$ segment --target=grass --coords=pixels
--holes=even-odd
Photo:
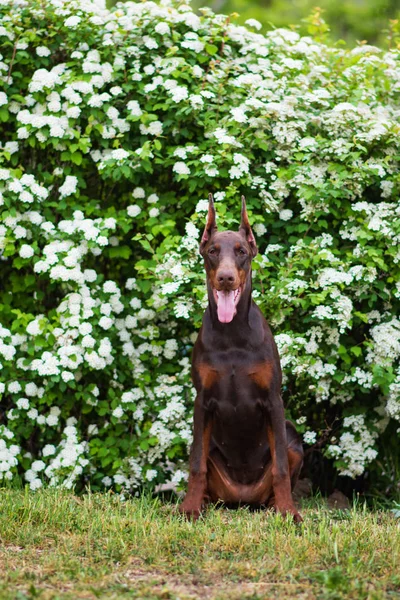
[[[115,496],[108,494],[89,494],[79,497],[65,491],[45,490],[34,493],[6,489],[0,491],[0,600],[104,598],[108,599],[177,600],[199,599],[232,600],[290,599],[367,599],[400,598],[400,521],[389,511],[370,511],[361,505],[348,511],[329,511],[322,502],[314,500],[303,506],[304,525],[298,526],[272,513],[210,508],[204,518],[194,524],[184,521],[176,512],[176,506],[145,497],[122,502]]]

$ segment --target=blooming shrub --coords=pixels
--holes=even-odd
[[[204,275],[197,247],[205,218],[208,192],[214,191],[219,224],[230,229],[238,226],[240,195],[245,193],[260,252],[254,261],[254,296],[274,329],[284,369],[284,396],[289,417],[295,419],[306,443],[318,445],[342,473],[355,477],[374,464],[381,441],[400,433],[400,322],[398,318],[400,291],[399,117],[400,75],[399,50],[384,51],[363,44],[352,50],[333,48],[289,30],[275,30],[264,37],[254,29],[232,25],[229,19],[204,8],[198,17],[188,5],[173,1],[124,3],[109,11],[89,2],[54,0],[3,0],[0,4],[1,141],[0,154],[0,346],[1,376],[0,474],[9,481],[19,472],[34,490],[45,483],[70,487],[90,480],[94,488],[136,489],[145,484],[184,481],[194,393],[190,381],[190,351],[207,302]]]

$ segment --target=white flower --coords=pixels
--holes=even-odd
[[[48,444],[43,447],[42,454],[44,457],[51,456],[49,455],[55,454],[56,450],[55,446],[50,444]]]
[[[158,208],[154,207],[149,211],[149,216],[153,218],[158,216],[160,212]]]
[[[21,257],[22,258],[30,258],[34,255],[34,251],[32,247],[26,244],[23,244],[20,249],[19,254]]]
[[[189,95],[187,87],[183,86],[177,86],[170,90],[170,94],[174,102],[178,103],[188,98]]]
[[[256,223],[255,225],[254,223],[253,229],[255,233],[257,236],[261,236],[265,234],[267,230],[264,224],[260,223]]]
[[[187,150],[184,148],[176,148],[173,154],[173,156],[176,156],[182,159],[186,159],[187,157]]]
[[[133,218],[139,215],[141,211],[141,209],[139,205],[135,204],[127,207],[127,215]]]
[[[252,18],[245,20],[245,24],[258,30],[260,30],[262,26],[260,22],[257,20]]]
[[[209,201],[205,199],[202,199],[197,203],[195,211],[198,212],[206,212],[208,211]]]
[[[32,397],[37,395],[38,393],[38,389],[37,385],[33,382],[29,382],[25,387],[25,394]]]
[[[17,381],[13,381],[9,383],[7,387],[9,393],[15,394],[21,391],[22,388],[21,387],[20,383]]]
[[[113,324],[113,319],[109,317],[105,316],[104,316],[100,318],[99,322],[99,326],[106,330],[110,329]]]
[[[340,283],[344,283],[347,285],[351,283],[353,279],[352,273],[346,273],[336,269],[329,267],[322,270],[319,277],[318,282],[321,287],[326,287],[330,285]]]
[[[214,177],[218,175],[218,170],[215,166],[209,165],[205,168],[205,173],[210,177]],[[236,169],[236,167],[233,168]]]
[[[36,54],[39,56],[50,56],[51,53],[47,46],[38,46],[36,49]]]
[[[14,230],[14,234],[16,238],[16,239],[20,239],[26,237],[27,233],[27,231],[24,227],[20,226],[17,226]]]
[[[304,433],[303,438],[304,442],[307,444],[311,445],[315,443],[317,434],[313,431],[308,431]]]
[[[190,220],[185,226],[186,233],[189,237],[193,238],[198,239],[199,235],[199,230]]]
[[[30,482],[29,486],[32,491],[34,491],[42,487],[42,481],[38,478],[36,478],[31,481]]]
[[[35,460],[31,465],[31,469],[36,472],[39,472],[43,470],[46,466],[44,462],[40,460]]]
[[[19,148],[19,143],[16,141],[10,141],[5,143],[4,148],[11,154],[18,152]]]
[[[41,327],[39,323],[39,318],[36,318],[36,319],[30,322],[26,328],[26,332],[31,335],[36,336],[34,335],[39,335],[41,332]]]
[[[104,246],[108,245],[108,238],[105,236],[99,236],[96,241],[99,246]]]
[[[75,15],[74,15],[70,17],[64,22],[64,26],[66,27],[73,28],[77,26],[81,21],[81,18]]]
[[[29,404],[29,400],[26,398],[19,398],[17,401],[17,407],[21,409],[28,410],[30,405]]]
[[[237,108],[232,108],[230,111],[234,120],[237,122],[242,123],[246,122],[248,119],[247,115],[245,113],[244,109],[241,107],[235,107]]]
[[[170,29],[167,23],[163,22],[159,22],[155,27],[155,31],[160,35],[169,35],[170,33]]]
[[[222,128],[217,128],[214,133],[214,135],[217,139],[218,143],[223,144],[238,145],[234,137],[227,134],[226,129]]]
[[[179,282],[168,282],[170,283],[166,283],[161,286],[161,293],[166,295],[169,294],[176,292],[179,288],[180,284]]]
[[[231,179],[240,178],[243,174],[242,170],[238,167],[236,166],[232,166],[229,171],[229,175]]]
[[[139,117],[143,114],[139,104],[137,100],[132,100],[127,103],[127,108],[130,113],[133,117]]]
[[[82,340],[81,343],[83,348],[92,348],[94,347],[96,342],[95,338],[90,335],[85,335]]]
[[[107,280],[109,281],[104,282],[103,287],[103,291],[106,293],[114,294],[119,292],[119,290],[115,282],[111,280]]]
[[[198,38],[197,34],[193,33],[189,33],[185,34],[185,39],[181,44],[182,48],[187,48],[193,50],[197,53],[199,53],[203,51],[204,47],[204,43],[200,40]]]
[[[133,309],[137,309],[141,308],[142,304],[140,299],[138,298],[132,298],[132,299],[129,304]],[[133,289],[131,288],[130,288],[127,286],[128,289]]]
[[[63,371],[61,374],[62,379],[64,382],[68,382],[69,381],[74,380],[74,374],[68,371]]]
[[[291,219],[293,215],[293,211],[289,209],[284,209],[279,212],[279,218],[284,221],[290,220]]]
[[[137,187],[133,190],[132,196],[136,199],[145,198],[145,192],[143,188]]]
[[[201,95],[192,94],[191,96],[190,94],[189,100],[191,104],[194,109],[198,109],[202,107],[204,105],[204,101]]]
[[[123,407],[116,407],[112,413],[113,416],[117,418],[121,418],[123,416],[124,412],[122,408]]]
[[[111,158],[112,158],[119,161],[125,160],[124,159],[129,157],[129,152],[121,148],[117,148],[119,149],[112,150],[111,153]]]
[[[148,131],[151,135],[158,136],[162,134],[162,131],[163,125],[160,121],[156,120],[151,122],[148,127]]]
[[[158,44],[155,39],[150,37],[151,36],[144,35],[143,38],[144,45],[149,49],[156,49],[158,48]]]
[[[148,469],[145,476],[147,481],[151,481],[157,477],[157,471],[153,469]]]
[[[69,196],[75,193],[77,187],[78,181],[77,177],[67,175],[64,183],[59,189],[61,199],[62,198],[66,196]]]
[[[188,166],[184,162],[180,161],[179,161],[174,164],[172,170],[179,175],[188,175],[190,174],[190,170]]]
[[[22,202],[31,203],[33,202],[34,198],[32,194],[26,190],[24,190],[20,195],[20,199]]]
[[[100,312],[105,315],[108,316],[110,315],[112,311],[112,307],[110,303],[103,303],[100,307]]]
[[[31,408],[27,413],[27,415],[30,419],[35,420],[36,420],[38,416],[38,412],[37,409],[33,408]]]
[[[4,105],[8,103],[8,99],[6,94],[4,92],[0,92],[0,106]]]

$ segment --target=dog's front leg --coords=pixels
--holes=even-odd
[[[207,483],[207,462],[209,451],[211,432],[211,418],[206,413],[203,406],[203,395],[201,391],[196,398],[194,410],[194,437],[190,455],[190,469],[188,485],[188,490],[184,500],[179,508],[180,512],[184,514],[189,518],[196,520],[200,515],[206,491]]]
[[[279,393],[270,396],[268,407],[268,419],[267,430],[272,460],[272,482],[274,497],[274,508],[283,515],[292,514],[295,522],[301,522],[302,518],[295,506],[292,497],[287,445],[286,424],[283,403]]]

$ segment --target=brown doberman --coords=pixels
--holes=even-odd
[[[194,409],[194,439],[190,455],[190,470],[187,494],[179,509],[190,518],[197,519],[206,500],[213,502],[220,500],[228,504],[242,503],[257,506],[272,506],[283,515],[292,514],[296,523],[302,520],[293,502],[292,491],[303,463],[303,451],[301,441],[292,423],[285,420],[283,402],[281,396],[281,370],[278,352],[270,329],[264,317],[252,298],[251,260],[257,253],[256,242],[249,223],[244,196],[242,199],[241,225],[238,232],[217,230],[214,203],[210,193],[207,223],[200,243],[200,252],[204,259],[207,276],[208,304],[192,355],[192,377],[197,393]]]

